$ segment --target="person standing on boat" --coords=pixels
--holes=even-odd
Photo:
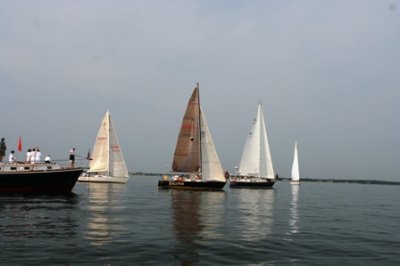
[[[51,163],[51,159],[49,155],[48,154],[45,158],[45,163]]]
[[[35,164],[36,158],[36,152],[37,154],[36,149],[37,148],[33,148],[30,155],[30,162],[31,164]]]
[[[40,162],[41,158],[41,154],[42,155],[39,149],[40,148],[36,148],[36,152],[35,159],[36,162]]]
[[[16,162],[16,157],[14,153],[15,153],[14,150],[12,150],[9,156],[9,162]]]
[[[7,148],[5,142],[5,138],[3,138],[5,137],[1,138],[0,145],[0,162],[2,161],[4,156],[5,156],[6,150]]]
[[[75,159],[75,148],[71,148],[73,149],[70,149],[69,154],[70,152],[69,158],[71,167],[74,167]]]
[[[29,163],[30,163],[31,159],[32,151],[31,149],[28,149],[26,155],[26,162]]]

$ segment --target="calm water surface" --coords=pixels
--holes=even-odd
[[[242,265],[400,265],[400,186],[304,182],[298,187],[282,181],[275,184],[274,189],[264,190],[230,189],[227,185],[224,192],[204,192],[169,190],[157,190],[157,177],[132,176],[126,185],[113,184],[77,183],[72,196],[0,196],[0,265],[223,265],[227,264]]]

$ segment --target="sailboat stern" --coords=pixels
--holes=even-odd
[[[272,188],[275,183],[276,179],[265,178],[261,178],[242,176],[232,176],[230,180],[230,185],[229,183],[230,188],[242,188],[263,189],[267,189]]]
[[[182,180],[184,181],[177,180],[179,181],[174,181],[162,179],[158,181],[158,188],[163,189],[175,189],[196,190],[209,190],[216,191],[223,190],[224,185],[225,187],[226,182],[214,181],[188,181]]]

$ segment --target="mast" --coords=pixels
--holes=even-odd
[[[111,123],[111,116],[109,110],[107,110],[108,126],[107,133],[107,137],[108,145],[107,143],[108,151],[107,155],[108,157],[107,164],[108,172],[108,176],[112,175],[111,174],[110,165],[110,159],[111,161],[110,154],[111,150],[110,139]]]

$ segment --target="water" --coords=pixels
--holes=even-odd
[[[306,182],[297,187],[281,181],[275,184],[274,189],[264,190],[230,189],[227,185],[224,192],[200,192],[157,189],[157,177],[133,176],[126,185],[77,183],[72,196],[0,196],[0,265],[244,265],[400,265],[400,199],[399,186]]]

